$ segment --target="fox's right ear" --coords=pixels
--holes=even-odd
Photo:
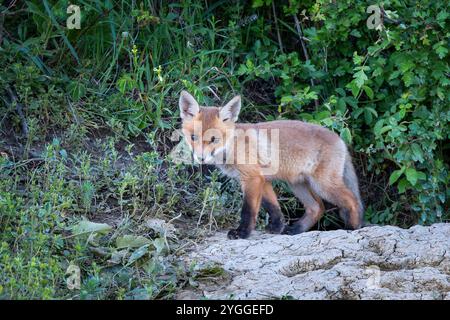
[[[228,102],[225,106],[220,109],[219,113],[222,120],[222,121],[226,121],[230,120],[234,122],[236,122],[238,118],[239,112],[240,114],[241,104],[241,98],[238,94],[238,96],[236,96]]]
[[[186,91],[183,90],[180,95],[179,104],[180,111],[180,115],[183,120],[190,119],[194,117],[198,114],[199,110],[199,106],[197,102],[193,96]]]

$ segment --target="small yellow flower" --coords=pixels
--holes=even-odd
[[[154,68],[153,71],[156,72],[158,79],[159,82],[163,82],[162,72],[162,68],[160,64],[158,67],[159,68]]]
[[[137,48],[136,44],[135,46],[134,44],[132,50],[133,55],[136,55],[138,51]]]

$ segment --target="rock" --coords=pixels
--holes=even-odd
[[[450,299],[450,224],[441,223],[426,227],[420,226],[404,229],[392,226],[382,226],[368,227],[354,231],[339,230],[335,231],[313,231],[293,236],[281,235],[270,235],[256,231],[248,240],[228,240],[225,232],[220,232],[209,238],[185,256],[187,263],[195,262],[198,268],[205,268],[212,265],[220,265],[229,275],[226,280],[218,283],[200,282],[198,288],[189,288],[179,293],[178,298],[245,299],[264,299],[283,298],[306,299]]]

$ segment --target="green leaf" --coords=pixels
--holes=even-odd
[[[444,41],[441,41],[432,46],[435,51],[437,55],[438,53],[439,58],[442,59],[448,54],[448,50],[447,48],[448,44]]]
[[[362,88],[366,80],[367,82],[368,78],[364,71],[364,70],[361,69],[361,70],[355,73],[353,77],[355,78],[355,83],[358,88]]]
[[[116,239],[116,246],[118,249],[127,248],[135,248],[144,246],[152,243],[152,241],[142,236],[138,235],[125,235]]]
[[[437,16],[438,17],[436,17],[438,21],[440,21],[444,22],[449,15],[449,13],[445,10],[441,10]]]
[[[345,99],[341,98],[339,98],[337,104],[337,109],[343,113],[345,112],[346,108],[346,104]]]
[[[417,183],[418,177],[418,172],[413,168],[407,168],[405,172],[407,180],[411,183],[412,187],[413,186]]]
[[[361,65],[364,60],[364,57],[358,55],[356,51],[355,51],[353,55],[353,61],[355,65]]]
[[[253,8],[257,8],[261,7],[266,4],[266,5],[271,3],[267,0],[253,0],[252,6]]]
[[[353,96],[356,97],[357,97],[360,91],[360,89],[357,85],[355,80],[352,81],[345,86],[350,89],[352,93]]]
[[[382,127],[380,131],[380,135],[388,131],[393,129],[393,126],[389,125]]]
[[[112,228],[110,225],[103,223],[99,223],[91,222],[87,220],[82,220],[77,224],[71,227],[71,230],[74,236],[77,236],[85,234],[98,233],[105,233],[109,232]]]
[[[373,130],[375,135],[377,136],[381,135],[381,129],[383,128],[384,120],[385,119],[380,119],[380,121],[379,119],[375,125]]]
[[[405,192],[407,187],[409,186],[409,182],[404,178],[403,178],[399,181],[398,186],[399,193],[403,193]]]
[[[367,124],[371,124],[373,119],[372,113],[366,108],[364,108],[364,115],[365,123]]]
[[[369,87],[365,85],[364,84],[363,89],[368,97],[372,100],[374,96],[373,90]]]
[[[389,184],[391,185],[395,183],[403,173],[405,169],[404,167],[399,170],[395,170],[390,176],[389,180]]]
[[[140,247],[132,253],[128,260],[127,265],[130,265],[145,255],[149,250],[149,245],[143,245],[145,246]]]
[[[389,76],[388,80],[392,80],[398,77],[401,73],[401,71],[399,70],[395,70],[397,71],[392,72]]]
[[[440,87],[439,86],[436,90],[436,93],[440,100],[444,100],[445,99],[445,95],[444,90]]]
[[[371,107],[366,107],[365,109],[369,111],[369,112],[373,114],[373,116],[377,118],[378,116],[378,114],[376,110]]]
[[[408,58],[408,59],[403,60],[398,63],[399,68],[402,73],[404,73],[414,68],[415,66],[414,62]]]
[[[345,90],[341,88],[336,88],[335,91],[340,95],[344,97],[346,96]]]
[[[361,36],[361,34],[357,29],[353,29],[350,34],[351,35],[355,37],[360,38]]]
[[[128,253],[129,250],[127,249],[123,249],[125,250],[116,250],[111,253],[111,256],[109,260],[108,259],[108,263],[113,264],[117,264],[122,263],[122,262]]]
[[[83,83],[73,81],[75,82],[72,82],[67,86],[67,90],[69,93],[73,101],[79,101],[81,97],[83,97],[86,93],[86,89]]]
[[[358,108],[358,100],[351,96],[346,96],[348,97],[343,98],[347,104],[354,108]],[[358,91],[359,93],[359,88]]]
[[[414,73],[410,71],[408,71],[403,75],[402,79],[407,87],[412,86],[410,85],[414,84],[415,76],[414,78]]]
[[[118,79],[116,84],[119,91],[123,94],[128,91],[130,91],[137,87],[136,83],[130,74],[124,74]]]
[[[418,180],[426,180],[426,174],[424,172],[418,171],[417,172],[417,176]]]
[[[364,112],[365,109],[363,108],[359,108],[355,110],[353,114],[354,118],[357,119],[358,119],[360,115]]]
[[[153,242],[153,244],[156,249],[156,251],[158,254],[162,252],[166,248],[166,244],[164,239],[162,238],[156,238]]]
[[[441,60],[442,59],[448,54],[448,49],[444,46],[440,46],[435,50]]]
[[[320,112],[315,115],[315,119],[318,121],[320,121],[330,117],[331,116],[330,112],[325,110]]]
[[[422,149],[420,147],[417,143],[413,143],[411,146],[411,148],[413,155],[412,159],[415,161],[418,161],[422,163],[424,161]]]
[[[352,142],[352,136],[350,131],[349,128],[345,128],[341,131],[340,135],[343,140],[348,144],[351,144]]]
[[[293,96],[291,95],[287,96],[283,96],[280,101],[283,105],[291,103],[293,100]]]

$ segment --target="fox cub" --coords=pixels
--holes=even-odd
[[[269,223],[266,228],[267,232],[275,233],[296,234],[307,231],[318,222],[324,212],[324,206],[321,198],[338,206],[340,215],[349,228],[358,229],[363,225],[363,206],[360,196],[357,177],[347,147],[341,138],[331,131],[320,126],[299,121],[281,120],[252,124],[236,123],[241,107],[241,99],[238,95],[222,107],[202,107],[187,91],[182,91],[179,101],[182,129],[185,139],[192,150],[194,157],[198,162],[217,165],[226,175],[239,179],[244,196],[240,224],[237,229],[233,229],[228,232],[228,239],[247,238],[255,227],[258,214],[261,206],[269,213]],[[305,215],[291,226],[285,225],[284,218],[271,183],[274,180],[282,180],[287,182],[295,195],[305,207]]]

